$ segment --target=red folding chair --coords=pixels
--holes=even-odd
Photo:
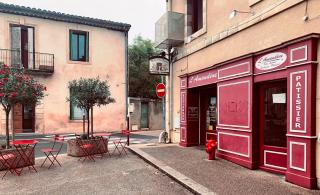
[[[17,174],[15,175],[20,176],[21,172],[17,168],[18,163],[17,165],[18,160],[17,155],[14,153],[6,153],[6,154],[1,152],[1,149],[0,151],[0,161],[2,165],[5,169],[6,172],[5,173],[2,177],[2,179],[6,176],[9,171],[13,174]]]
[[[46,157],[41,166],[42,167],[45,163],[47,160],[51,163],[49,167],[47,168],[49,169],[53,166],[55,162],[61,167],[61,165],[57,158],[61,151],[64,144],[64,137],[60,137],[57,135],[56,134],[53,138],[53,142],[54,142],[51,148],[42,148],[41,150],[46,156]]]
[[[110,158],[111,156],[111,155],[108,149],[108,140],[110,139],[111,135],[110,133],[97,133],[99,134],[95,134],[95,139],[94,139],[96,143],[96,154],[101,156],[101,158],[106,154],[108,154]],[[103,138],[107,136],[109,138]]]
[[[93,155],[94,149],[94,148],[93,144],[87,143],[86,143],[77,136],[76,138],[76,142],[82,152],[84,156],[83,155],[83,159],[82,163],[83,162],[86,160],[90,160],[95,161],[94,158],[94,153]],[[80,161],[82,157],[81,157],[77,160]]]
[[[128,147],[128,142],[130,134],[130,131],[126,130],[122,130],[120,136],[118,140],[113,141],[113,143],[115,146],[115,148],[112,154],[114,154],[117,150],[119,154],[120,157],[123,153],[127,155],[126,148],[127,145]]]

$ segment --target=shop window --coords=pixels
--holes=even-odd
[[[89,33],[84,31],[80,31],[70,30],[70,60],[75,61],[81,61],[88,62],[89,60]]]
[[[210,131],[215,130],[216,130],[216,124],[217,120],[216,113],[216,105],[217,101],[216,97],[210,97],[210,100],[208,108],[206,112],[206,129]]]

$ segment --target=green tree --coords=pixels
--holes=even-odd
[[[6,114],[6,147],[8,148],[10,147],[9,140],[9,115],[12,108],[15,104],[20,104],[34,106],[45,96],[44,92],[46,89],[46,87],[28,75],[24,74],[23,68],[12,68],[2,63],[0,66],[0,101],[3,108]]]
[[[155,98],[157,98],[155,91],[156,85],[161,81],[160,76],[154,75],[149,75],[149,57],[159,54],[160,51],[154,48],[152,41],[147,39],[143,39],[140,35],[134,39],[133,43],[129,47],[129,96],[132,97]]]
[[[96,106],[100,107],[100,106],[109,104],[115,102],[115,99],[112,98],[108,83],[107,81],[100,81],[99,77],[95,78],[81,78],[77,80],[70,81],[68,87],[70,91],[70,98],[67,98],[68,101],[72,102],[80,108],[85,110],[87,115],[88,124],[87,129],[87,136],[89,139],[90,131],[90,125],[89,114],[91,109],[91,118],[93,118],[93,107]],[[93,135],[93,130],[91,127],[91,138]],[[92,121],[91,119],[91,124],[93,124]]]

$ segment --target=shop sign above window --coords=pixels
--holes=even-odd
[[[272,53],[265,55],[258,59],[255,65],[256,68],[260,70],[268,70],[273,69],[285,63],[286,59],[287,59],[287,55],[285,53],[279,52],[275,52],[273,53]]]

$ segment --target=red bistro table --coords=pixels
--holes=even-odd
[[[34,154],[35,146],[37,145],[38,141],[36,140],[13,140],[15,141],[11,141],[11,145],[13,145],[17,150],[17,151],[21,157],[17,164],[18,165],[22,159],[24,161],[29,169],[30,171],[30,167],[37,172],[37,171],[32,162],[30,159],[31,155]],[[31,151],[29,155],[27,153],[28,148],[31,148]],[[20,173],[21,173],[23,168],[22,168]]]
[[[98,154],[104,155],[102,154],[108,153],[109,156],[111,156],[111,155],[108,150],[108,146],[105,145],[103,137],[108,137],[108,140],[107,145],[109,141],[111,136],[113,135],[110,133],[95,133],[94,136],[97,137],[102,137],[99,139],[97,139],[97,150]]]

